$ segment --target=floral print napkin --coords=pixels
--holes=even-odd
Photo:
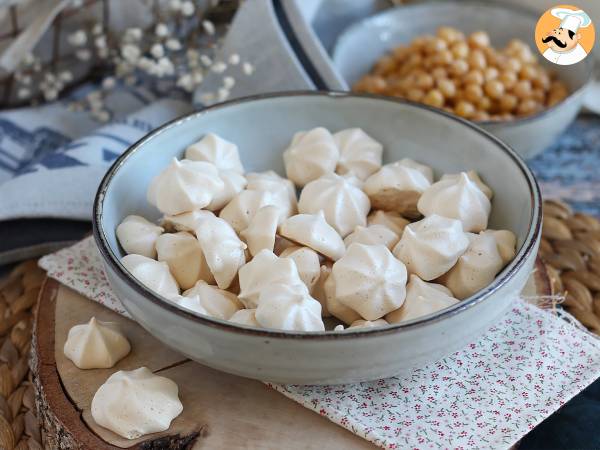
[[[508,448],[571,398],[600,376],[600,340],[571,324],[516,297],[512,309],[477,341],[436,363],[413,371],[411,375],[348,385],[310,386],[267,384],[295,401],[381,447],[390,449],[487,448]],[[103,271],[101,260],[92,238],[88,238],[73,246],[42,258],[40,264],[50,276],[83,295],[121,314],[128,315],[120,302],[111,291]]]

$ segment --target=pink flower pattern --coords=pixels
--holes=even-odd
[[[478,341],[431,365],[413,371],[411,375],[349,385],[307,386],[267,384],[293,400],[381,447],[389,449],[488,448],[509,447],[598,377],[600,373],[600,340],[547,312],[516,298],[513,307],[496,326],[489,329]],[[50,276],[80,293],[122,314],[126,313],[120,302],[112,293],[105,277],[97,250],[92,239],[88,238],[74,246],[45,257],[39,262]]]

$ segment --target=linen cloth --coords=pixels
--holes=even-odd
[[[304,386],[267,383],[271,388],[381,447],[390,449],[477,448],[508,448],[600,375],[600,340],[552,314],[515,297],[512,308],[476,342],[471,343],[459,351],[433,364],[413,371],[410,375],[354,384],[327,386]],[[112,292],[103,271],[100,256],[91,236],[75,245],[41,258],[40,264],[50,276],[83,295],[121,314],[128,316],[120,301]]]

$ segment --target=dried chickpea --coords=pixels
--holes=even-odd
[[[484,82],[484,76],[482,72],[478,70],[471,70],[465,75],[464,80],[463,78],[465,84],[471,84],[482,85]]]
[[[540,109],[540,104],[534,100],[532,99],[527,99],[522,101],[519,105],[517,109],[517,113],[520,115],[529,115],[534,113]]]
[[[424,73],[419,73],[416,77],[415,83],[417,87],[418,87],[425,90],[432,88],[434,84],[434,80],[432,76],[428,74],[423,72]]]
[[[384,56],[377,62],[375,66],[374,73],[378,75],[383,75],[387,74],[391,72],[395,69],[396,65],[396,61],[392,57],[388,56]]]
[[[470,52],[468,56],[468,63],[471,69],[483,70],[487,67],[487,62],[485,54],[479,50],[475,50]]]
[[[437,36],[444,40],[448,43],[452,43],[460,39],[461,39],[461,33],[457,30],[451,27],[443,26],[438,28],[437,32]]]
[[[527,80],[520,80],[514,85],[513,89],[513,93],[520,99],[528,99],[531,95],[532,86],[531,88],[531,82]]]
[[[406,96],[407,99],[417,102],[422,100],[425,94],[424,91],[421,90],[417,88],[414,88],[407,91]]]
[[[477,108],[482,111],[486,111],[488,112],[492,110],[494,105],[489,97],[482,96],[476,103]]]
[[[453,61],[450,65],[450,73],[455,76],[459,76],[463,75],[467,73],[469,69],[469,67],[466,61],[462,59],[460,59]]]
[[[505,88],[509,89],[513,87],[515,85],[518,80],[517,74],[512,71],[506,70],[502,72],[501,72],[498,78],[501,81]]]
[[[522,63],[517,58],[511,57],[509,58],[508,58],[505,64],[505,69],[508,70],[518,73],[521,69],[522,67]]]
[[[451,46],[450,50],[454,58],[459,59],[466,59],[469,54],[469,49],[468,45],[464,42],[460,41],[455,43]]]
[[[457,103],[457,104],[454,109],[454,112],[458,115],[465,118],[469,118],[473,116],[475,113],[475,107],[472,103],[462,100]]]
[[[542,104],[545,102],[546,96],[545,92],[543,89],[537,88],[533,88],[531,98],[536,101]]]
[[[433,60],[435,65],[440,66],[446,66],[450,64],[453,60],[453,58],[452,54],[449,50],[445,50],[435,55],[432,59]]]
[[[462,95],[466,100],[470,102],[475,103],[481,98],[482,98],[484,93],[483,89],[480,85],[476,84],[470,84],[465,86],[463,90]]]
[[[489,81],[497,79],[499,75],[499,70],[494,67],[487,67],[484,71],[484,78],[486,82]]]
[[[457,91],[455,83],[451,80],[447,79],[441,79],[436,81],[437,86],[440,92],[442,93],[443,97],[448,99],[452,98],[456,95]]]
[[[472,119],[476,121],[485,121],[490,120],[490,115],[485,111],[476,111],[473,116]]]
[[[446,50],[448,47],[447,42],[441,38],[437,37],[435,38],[434,38],[426,44],[425,49],[426,53],[432,54],[440,52]]]
[[[519,72],[519,78],[525,80],[532,80],[536,78],[537,76],[537,71],[535,67],[531,65],[523,65],[523,66]]]
[[[436,89],[431,89],[423,98],[423,103],[432,106],[439,108],[443,107],[444,101],[444,97],[440,91]]]
[[[503,95],[505,90],[502,82],[496,79],[493,79],[486,82],[484,86],[484,91],[490,98],[495,99],[499,99]]]
[[[515,95],[509,94],[504,94],[499,100],[499,107],[502,112],[510,112],[514,110],[518,104],[518,99]]]
[[[490,47],[490,40],[489,36],[486,32],[482,31],[478,31],[471,34],[468,39],[469,45],[475,48],[480,47],[478,48]]]
[[[531,79],[532,84],[534,87],[539,88],[545,91],[547,91],[549,88],[551,84],[550,76],[545,72],[543,71],[538,71],[538,73],[535,78]]]
[[[447,79],[448,77],[448,73],[446,69],[442,67],[435,67],[431,72],[431,74],[436,81],[442,79]]]

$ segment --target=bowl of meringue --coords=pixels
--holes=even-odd
[[[397,99],[347,93],[297,92],[256,96],[223,103],[170,122],[138,141],[115,162],[100,185],[94,205],[94,235],[111,287],[134,319],[161,341],[198,362],[237,375],[268,381],[302,384],[336,384],[394,376],[435,361],[459,349],[495,323],[525,285],[535,261],[541,231],[540,192],[532,173],[512,149],[475,125],[430,107]]]

